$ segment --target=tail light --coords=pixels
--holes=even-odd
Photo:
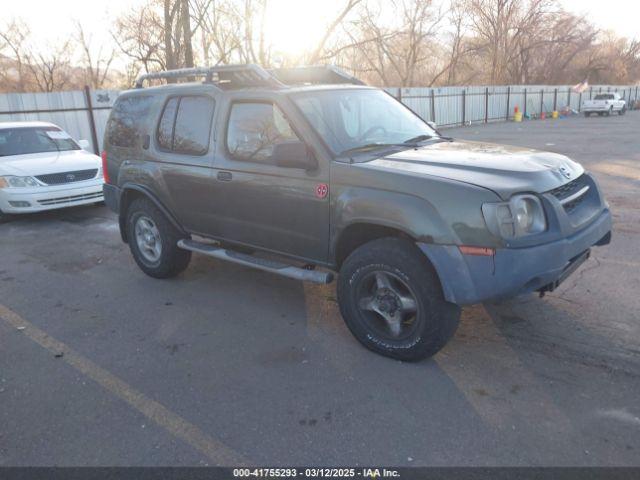
[[[102,168],[104,180],[105,183],[109,184],[110,180],[107,167],[107,154],[106,150],[103,150],[101,154],[102,164]]]

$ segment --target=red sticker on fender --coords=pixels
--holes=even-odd
[[[327,184],[321,183],[316,186],[315,193],[317,197],[322,199],[326,197],[328,195],[328,191],[329,189]]]

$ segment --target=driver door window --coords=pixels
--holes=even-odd
[[[230,154],[236,160],[258,163],[274,164],[273,153],[275,146],[282,143],[298,142],[300,140],[291,127],[283,112],[275,105],[271,103],[257,103],[244,102],[233,104],[229,116],[227,132],[227,147]]]

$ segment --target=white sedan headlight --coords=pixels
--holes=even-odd
[[[513,196],[508,202],[496,203],[485,203],[482,207],[482,211],[489,229],[495,233],[506,239],[516,238],[534,234],[540,233],[546,230],[547,224],[543,206],[539,198],[533,195],[525,194]]]
[[[40,186],[40,185],[35,178],[28,176],[24,177],[12,176],[5,176],[0,178],[0,188],[29,188],[36,187]]]

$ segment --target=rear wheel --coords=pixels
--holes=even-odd
[[[459,322],[460,307],[445,301],[437,274],[424,256],[410,240],[396,238],[386,238],[372,241],[356,249],[345,261],[341,268],[338,283],[338,301],[342,315],[349,329],[364,346],[382,355],[406,361],[416,361],[433,355],[439,351],[454,334]]]
[[[612,105],[606,113],[605,111],[605,114],[606,116],[610,116],[612,114],[613,110],[613,106]]]
[[[178,247],[176,242],[185,237],[148,198],[141,198],[133,201],[128,210],[126,216],[127,236],[132,254],[137,264],[146,274],[155,278],[167,278],[175,276],[187,268],[191,258],[191,252]]]

